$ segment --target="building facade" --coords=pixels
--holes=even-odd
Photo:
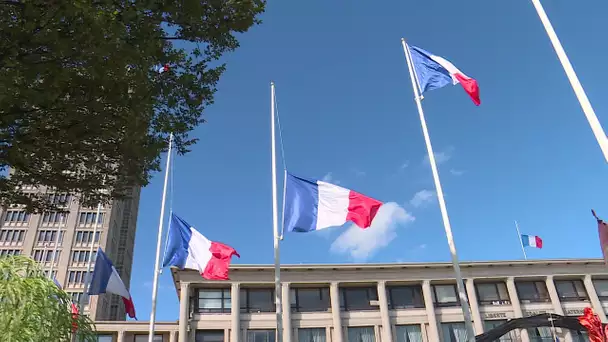
[[[463,342],[466,334],[451,263],[415,263],[409,264],[295,265],[281,267],[284,342]],[[585,307],[592,307],[605,323],[608,310],[608,270],[602,260],[565,260],[474,262],[462,262],[461,267],[477,335],[511,319],[545,313],[580,316]],[[236,265],[231,268],[230,281],[205,281],[197,272],[172,270],[177,293],[180,300],[179,322],[162,323],[157,330],[159,342],[274,342],[276,325],[273,266],[261,265]],[[102,342],[138,342],[146,340],[147,322],[139,322],[128,325],[98,322]],[[563,341],[588,341],[584,333],[548,328],[535,328],[513,332],[503,337],[500,341],[553,341],[553,332]]]
[[[92,271],[94,267],[96,250],[100,246],[113,262],[125,284],[129,289],[140,193],[140,187],[133,188],[128,199],[113,201],[110,205],[102,206],[97,218],[97,207],[91,208],[80,206],[79,197],[26,186],[25,192],[44,193],[67,214],[59,212],[48,212],[30,215],[22,207],[14,206],[7,208],[0,208],[0,255],[13,254],[26,255],[39,262],[47,275],[52,274],[74,301],[78,303],[83,295],[87,267],[91,248],[93,246]],[[104,294],[99,296],[85,297],[84,312],[90,313],[91,318],[95,320],[125,320],[125,308],[119,297],[115,295]]]

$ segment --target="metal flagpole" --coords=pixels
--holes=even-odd
[[[49,274],[49,279],[53,280],[53,276],[52,274],[56,257],[57,257],[58,244],[60,243],[60,236],[63,223],[63,221],[65,213],[61,211],[60,216],[60,221],[56,232],[57,234],[54,245],[53,252],[52,250],[51,264]],[[49,214],[49,220],[50,218],[50,212]]]
[[[581,84],[569,60],[545,11],[539,0],[531,0],[544,27],[568,78],[592,130],[607,162],[608,162],[608,139],[599,121]]]
[[[95,222],[93,230],[93,234],[89,250],[89,254],[87,262],[85,277],[84,291],[79,301],[79,311],[84,311],[84,306],[86,302],[85,298],[88,298],[88,288],[90,285],[91,278],[90,275],[91,266],[93,259],[93,254],[95,245],[95,241],[98,231],[99,224],[99,220],[101,213],[102,203],[98,203],[95,219]]]
[[[162,240],[163,226],[165,208],[167,188],[171,157],[172,153],[173,133],[171,133],[169,139],[169,144],[165,170],[164,183],[161,204],[161,208],[159,221],[157,243],[155,264],[154,273],[152,293],[152,302],[149,326],[149,332],[148,341],[153,342],[154,336],[154,329],[156,308],[158,284],[159,277],[160,261]]]
[[[275,269],[275,296],[276,318],[276,342],[283,342],[282,311],[282,294],[280,278],[280,257],[279,246],[280,238],[278,222],[278,204],[277,185],[276,162],[275,120],[275,87],[274,82],[271,82],[271,157],[272,193],[273,226],[274,257]]]
[[[527,256],[525,250],[522,239],[522,236],[519,229],[518,223],[515,219],[515,225],[517,232],[518,237],[521,247],[524,257],[525,260],[527,260]]]
[[[472,323],[471,315],[459,264],[456,248],[453,238],[447,210],[437,168],[436,162],[429,135],[426,122],[422,108],[420,95],[412,62],[408,47],[404,39],[402,37],[402,44],[408,67],[416,102],[425,141],[434,181],[441,213],[445,230],[446,236],[450,250],[453,266],[455,273],[461,306],[464,318],[468,339],[475,340],[475,335]]]

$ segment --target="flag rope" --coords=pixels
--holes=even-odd
[[[281,125],[280,118],[278,103],[276,96],[276,91],[275,89],[274,98],[274,104],[276,112],[276,118],[278,126],[279,136],[279,141],[281,152],[281,156],[282,160],[283,168],[285,171],[287,170],[286,165],[283,137],[283,130]]]

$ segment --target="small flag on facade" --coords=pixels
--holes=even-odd
[[[235,249],[222,243],[210,241],[185,221],[176,215],[172,214],[166,251],[162,267],[173,266],[183,269],[185,268],[198,270],[203,278],[211,280],[229,280],[229,268],[232,255],[240,256]]]
[[[98,248],[95,266],[91,282],[89,287],[88,294],[93,295],[99,295],[107,292],[121,296],[123,300],[127,314],[132,318],[136,318],[134,305],[130,294],[112,263],[105,253],[103,252],[101,248]]]
[[[598,232],[600,243],[600,245],[604,259],[606,264],[608,264],[608,226],[603,220],[599,219],[594,210],[592,210],[592,215],[596,218],[598,225]]]
[[[539,248],[539,249],[543,247],[543,240],[538,236],[526,235],[522,234],[521,237],[522,243],[524,247],[532,247]]]
[[[322,181],[305,179],[287,173],[284,203],[284,225],[288,232],[309,232],[335,226],[340,226],[350,221],[354,223],[361,228],[366,228],[370,226],[382,203],[374,199],[348,189]]]
[[[460,83],[463,88],[477,106],[481,104],[478,84],[476,80],[467,76],[447,60],[415,46],[411,46],[409,49],[418,84],[422,93],[429,90],[438,89],[449,84],[456,84]]]

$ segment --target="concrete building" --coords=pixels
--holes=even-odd
[[[463,341],[465,331],[451,263],[409,263],[404,264],[294,265],[281,267],[283,310],[284,342],[442,342]],[[565,315],[580,316],[585,307],[592,307],[605,322],[608,309],[608,270],[602,260],[594,259],[580,260],[539,260],[483,262],[462,262],[461,266],[477,335],[510,319],[549,312]],[[157,342],[274,342],[276,322],[274,300],[273,265],[236,265],[231,268],[230,281],[204,281],[197,272],[172,270],[177,293],[180,300],[179,322],[159,323]],[[105,322],[96,322],[103,342],[134,342],[147,341],[147,322],[128,322],[124,324]],[[553,341],[551,328],[537,328],[513,332],[500,341]],[[555,329],[560,341],[588,341],[582,333]]]
[[[87,264],[92,244],[95,252],[100,246],[113,262],[125,284],[129,289],[131,273],[136,226],[140,194],[140,188],[133,188],[129,199],[113,201],[110,205],[103,206],[97,218],[97,207],[91,208],[83,207],[79,204],[78,197],[30,187],[25,187],[26,192],[43,193],[69,213],[49,212],[33,215],[26,213],[24,209],[18,206],[12,206],[8,208],[0,208],[0,255],[13,254],[20,254],[29,256],[40,263],[46,273],[51,272],[76,303],[83,295]],[[114,295],[92,296],[83,311],[89,312],[93,320],[125,320],[125,308],[119,297]],[[93,235],[96,224],[97,232]],[[91,271],[95,261],[94,257]]]

